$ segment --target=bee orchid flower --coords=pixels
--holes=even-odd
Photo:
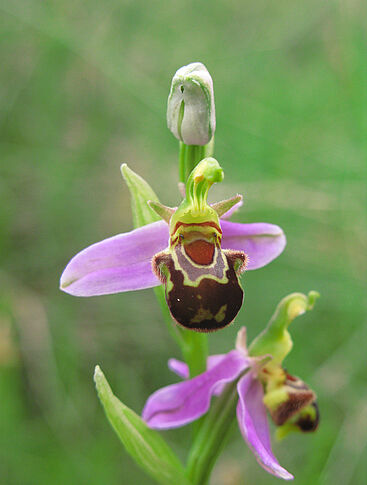
[[[135,230],[106,239],[83,250],[70,261],[61,277],[60,287],[63,291],[76,296],[92,296],[116,293],[153,287],[164,283],[167,304],[174,320],[186,328],[205,332],[219,329],[232,322],[242,305],[243,293],[238,276],[246,269],[250,270],[259,268],[269,263],[283,251],[286,241],[284,233],[278,226],[266,223],[243,224],[230,222],[221,218],[230,213],[241,203],[242,197],[238,195],[228,200],[209,205],[207,201],[208,191],[212,184],[223,180],[223,171],[214,158],[205,158],[195,167],[187,181],[185,198],[177,209],[167,207],[156,201],[150,201],[150,206],[163,220],[148,224]]]
[[[259,364],[259,359],[249,357],[245,343],[246,330],[244,326],[238,334],[236,348],[225,355],[214,355],[208,358],[208,370],[202,374],[192,379],[186,379],[179,383],[168,386],[157,391],[148,398],[142,413],[142,417],[151,428],[164,430],[183,426],[199,418],[208,412],[212,396],[220,394],[226,385],[237,380],[237,387],[238,401],[236,410],[238,425],[242,435],[261,466],[270,473],[280,478],[290,480],[294,477],[279,464],[271,449],[269,425],[268,425],[266,408],[263,401],[264,397],[263,385],[258,378]],[[183,362],[171,360],[168,365],[183,377],[188,377],[188,369]]]
[[[171,370],[184,379],[182,382],[162,388],[151,395],[144,406],[142,417],[151,428],[164,430],[183,426],[196,420],[207,413],[210,407],[212,397],[221,395],[231,383],[235,383],[237,388],[236,413],[240,432],[259,463],[266,471],[282,479],[290,480],[294,477],[279,464],[272,451],[267,412],[278,427],[278,436],[282,437],[291,431],[311,432],[317,429],[319,417],[315,393],[300,379],[289,374],[282,366],[282,362],[293,346],[287,326],[297,316],[312,308],[317,295],[314,291],[307,296],[299,293],[291,294],[280,302],[275,313],[266,330],[255,339],[248,349],[246,343],[246,328],[242,327],[238,333],[235,349],[226,354],[210,356],[207,361],[207,371],[189,380],[189,367],[183,362],[171,358],[168,364]]]

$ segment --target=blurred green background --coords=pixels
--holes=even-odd
[[[166,369],[167,358],[180,355],[166,329],[151,290],[87,299],[74,298],[57,290],[59,277],[68,260],[86,245],[132,228],[128,193],[118,170],[123,161],[149,181],[164,203],[177,205],[177,143],[166,127],[165,112],[170,80],[177,68],[192,61],[205,62],[214,80],[217,116],[215,155],[225,170],[225,182],[211,191],[213,199],[244,192],[245,204],[234,220],[245,222],[265,221],[281,225],[288,238],[286,251],[268,267],[244,275],[246,302],[233,326],[210,336],[211,353],[229,351],[241,324],[247,326],[250,339],[262,329],[280,298],[293,291],[319,290],[322,296],[313,311],[295,321],[292,331],[296,347],[285,363],[291,372],[302,377],[317,392],[322,419],[318,433],[305,436],[293,435],[273,447],[280,462],[296,476],[296,485],[367,484],[366,268],[366,166],[367,94],[366,3],[356,0],[306,1],[229,0],[225,1],[57,0],[0,0],[0,411],[0,485],[99,484],[118,485],[153,484],[128,457],[105,419],[91,379],[95,364],[100,364],[118,397],[139,413],[149,393],[177,379]],[[260,469],[236,428],[213,473],[212,485],[272,484],[277,481]],[[186,428],[164,434],[180,456],[184,459],[189,435]]]

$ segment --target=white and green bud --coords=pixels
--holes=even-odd
[[[175,137],[187,145],[204,145],[208,144],[214,135],[216,122],[215,113],[213,84],[212,79],[207,69],[202,63],[196,62],[180,68],[175,74],[172,80],[170,92],[168,99],[167,112],[167,121],[168,127]]]

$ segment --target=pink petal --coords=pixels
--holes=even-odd
[[[282,253],[286,244],[286,238],[281,228],[275,225],[266,223],[255,223],[247,224],[237,223],[221,220],[221,227],[223,232],[222,247],[224,249],[240,250],[245,252],[249,257],[248,270],[257,269],[266,265]]]
[[[158,221],[126,233],[120,234],[92,245],[83,250],[71,259],[61,277],[60,284],[61,290],[76,296],[91,296],[115,293],[152,287],[159,285],[159,281],[152,271],[151,266],[151,260],[154,255],[167,247],[169,234],[167,224],[163,221]]]
[[[163,220],[142,227],[129,232],[106,239],[85,249],[72,258],[62,274],[59,287],[64,291],[75,296],[94,296],[147,288],[161,284],[151,270],[151,260],[154,255],[167,247],[169,235],[168,226]],[[224,249],[238,249],[246,252],[249,256],[248,269],[255,269],[265,265],[281,253],[285,245],[285,237],[281,229],[277,226],[263,223],[245,224],[233,223],[222,220],[223,238],[222,245]]]
[[[172,358],[168,360],[168,368],[173,372],[180,377],[184,379],[189,379],[189,367],[185,362]],[[226,354],[220,354],[216,355],[208,356],[207,365],[207,369],[209,370],[222,360]]]
[[[189,368],[188,366],[185,362],[172,358],[168,360],[168,368],[177,375],[183,379],[188,379],[189,377]]]
[[[241,433],[243,437],[254,454],[258,462],[265,470],[274,475],[285,480],[292,480],[294,477],[279,464],[272,452],[266,410],[263,401],[263,389],[261,383],[249,372],[239,380],[237,387],[239,396],[237,408],[237,417]]]
[[[197,419],[208,411],[210,405],[210,401],[218,386],[228,383],[236,379],[242,371],[248,367],[248,360],[243,357],[240,353],[234,350],[225,355],[225,357],[211,369],[192,379],[160,389],[150,396],[144,408],[142,415],[143,418],[151,428],[164,429],[179,427],[191,422]]]

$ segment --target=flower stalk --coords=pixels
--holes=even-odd
[[[181,329],[183,342],[181,349],[183,357],[189,368],[189,374],[191,378],[196,376],[200,374],[206,370],[206,363],[209,349],[208,346],[208,340],[206,334],[190,331],[185,329]]]
[[[179,147],[179,181],[185,184],[190,174],[197,164],[204,158],[212,156],[214,151],[214,138],[206,145],[187,145],[183,142],[180,142]]]
[[[186,467],[188,477],[193,485],[207,485],[211,472],[220,453],[224,446],[236,416],[236,408],[238,400],[237,389],[237,383],[234,382],[227,385],[226,389],[215,401],[208,414],[202,421],[191,448]]]

